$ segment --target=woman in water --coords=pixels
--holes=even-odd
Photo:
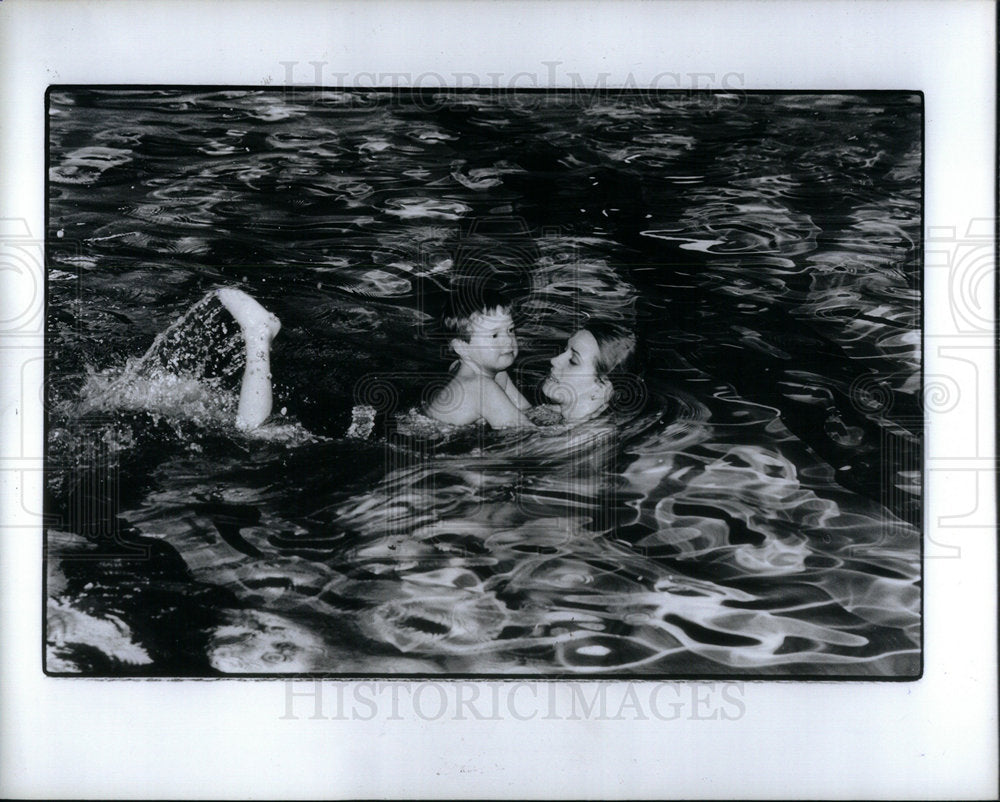
[[[543,394],[553,402],[558,419],[544,422],[579,422],[595,418],[604,413],[622,391],[624,382],[632,377],[631,369],[635,350],[635,337],[615,324],[592,322],[570,336],[563,351],[550,361],[551,370],[542,387]],[[270,363],[270,343],[280,330],[280,321],[249,295],[237,288],[224,288],[216,291],[218,299],[240,325],[246,345],[246,365],[242,379],[236,422],[238,428],[248,430],[260,426],[270,414],[272,403]]]

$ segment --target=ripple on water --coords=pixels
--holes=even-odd
[[[409,279],[383,270],[373,269],[364,272],[357,282],[344,285],[345,290],[357,295],[377,297],[388,297],[408,295],[411,291],[412,287]]]
[[[207,650],[211,666],[218,671],[228,674],[267,673],[304,673],[332,670],[338,662],[335,650],[307,628],[277,614],[253,610],[230,611],[228,622],[215,628],[210,635]]]
[[[414,590],[404,580],[398,598],[378,606],[360,617],[360,625],[379,641],[389,643],[402,652],[461,653],[493,650],[499,647],[495,639],[506,625],[508,618],[506,607],[492,595],[437,585],[430,592],[425,588]]]
[[[131,150],[119,148],[96,146],[91,146],[75,150],[58,160],[57,164],[49,169],[49,180],[58,184],[93,184],[100,180],[105,172],[132,162],[133,156]]]
[[[403,219],[433,219],[456,220],[460,219],[471,211],[471,207],[459,201],[425,197],[403,197],[386,200],[383,206],[385,213]]]
[[[433,383],[358,384],[386,373],[448,374],[434,347],[414,342],[418,275],[447,286],[461,223],[472,217],[526,217],[531,245],[516,254],[531,280],[523,310],[524,376],[535,376],[574,327],[591,318],[637,325],[654,360],[646,373],[646,408],[615,430],[549,426],[523,437],[470,427],[447,429],[413,412],[385,433],[321,442],[293,422],[248,436],[232,426],[242,343],[238,337],[200,337],[170,329],[129,364],[70,383],[57,375],[51,452],[73,465],[134,460],[121,517],[143,533],[170,543],[197,579],[220,586],[239,601],[208,634],[207,658],[217,672],[705,673],[912,672],[920,647],[919,531],[838,479],[856,473],[883,433],[914,445],[896,418],[919,401],[919,145],[900,123],[908,109],[852,96],[563,97],[441,93],[419,110],[383,93],[150,90],[82,92],[52,92],[52,229],[79,235],[82,252],[54,256],[50,305],[55,340],[81,364],[124,363],[125,345],[169,308],[197,305],[208,281],[240,279],[279,309],[286,328],[274,353],[310,385],[324,379],[349,408],[354,387],[393,404]],[[68,610],[58,603],[51,632],[148,665],[124,622]],[[887,462],[885,472],[901,495],[919,493],[920,471]],[[90,297],[79,316],[68,276],[79,268]],[[73,477],[59,476],[49,486],[68,505]],[[738,356],[718,362],[717,345]]]

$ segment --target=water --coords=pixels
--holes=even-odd
[[[913,677],[920,671],[920,461],[922,421],[920,365],[921,106],[911,95],[452,94],[72,89],[50,94],[48,337],[49,451],[49,671],[106,674],[269,673],[642,676]],[[487,268],[519,295],[517,384],[534,403],[550,359],[585,319],[616,320],[637,332],[642,374],[612,419],[575,428],[551,424],[529,434],[435,430],[406,415],[447,375],[449,349],[431,325],[450,277]],[[232,425],[242,341],[204,295],[224,284],[243,287],[283,320],[273,355],[277,423],[253,436]],[[377,410],[371,437],[347,436],[355,412],[365,404]]]

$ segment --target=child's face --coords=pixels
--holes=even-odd
[[[495,310],[488,314],[475,313],[470,319],[470,325],[467,341],[461,344],[460,356],[474,363],[483,369],[492,372],[497,372],[507,369],[514,361],[518,352],[518,347],[511,316],[507,311]]]

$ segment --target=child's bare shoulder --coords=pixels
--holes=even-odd
[[[482,396],[482,383],[471,377],[453,376],[446,386],[436,393],[426,407],[427,415],[442,422],[462,425],[475,422],[481,418]]]

